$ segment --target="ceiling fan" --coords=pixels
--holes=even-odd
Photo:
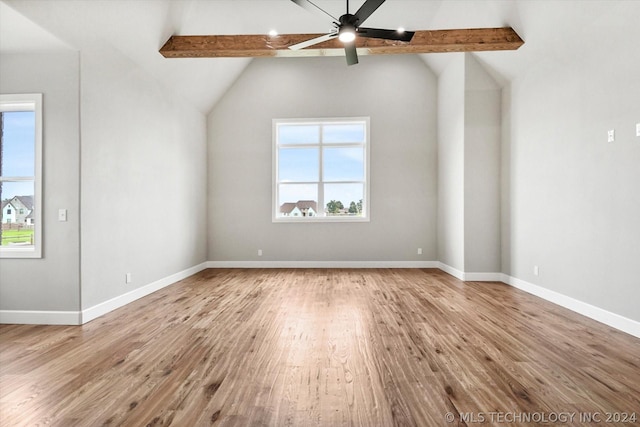
[[[346,0],[346,13],[337,19],[314,3],[310,0],[290,0],[309,11],[326,15],[333,19],[335,30],[328,34],[290,46],[289,49],[293,50],[297,50],[309,47],[332,39],[336,37],[344,44],[346,59],[348,65],[353,65],[358,63],[357,51],[355,42],[357,37],[371,38],[406,42],[410,42],[416,32],[406,31],[403,29],[393,30],[361,27],[365,20],[383,4],[387,0],[366,0],[354,15],[349,13],[349,0]]]
[[[292,34],[270,35],[264,34],[242,35],[172,35],[161,48],[160,53],[167,58],[242,57],[279,57],[346,56],[347,64],[352,65],[358,63],[358,55],[386,54],[488,51],[515,50],[525,43],[511,27],[411,31],[368,28],[361,26],[386,0],[366,0],[354,14],[349,13],[349,0],[346,0],[347,10],[345,14],[336,18],[310,0],[290,0],[295,4],[311,12],[331,18],[334,28],[329,34]]]

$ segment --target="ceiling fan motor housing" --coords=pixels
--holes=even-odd
[[[357,26],[359,20],[355,15],[346,13],[339,18],[340,24],[341,27],[347,25],[354,27],[358,27]]]
[[[340,23],[338,29],[339,39],[344,42],[351,42],[355,39],[357,28],[357,22],[360,20],[354,15],[350,14],[346,14],[339,17]]]

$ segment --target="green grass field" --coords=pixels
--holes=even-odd
[[[1,246],[18,243],[23,243],[31,244],[34,233],[34,229],[23,229],[19,230],[2,230],[2,237]]]

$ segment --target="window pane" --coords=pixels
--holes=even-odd
[[[2,151],[2,163],[1,176],[6,177],[15,177],[19,176],[33,177],[35,174],[35,112],[31,111],[2,112],[2,124],[3,128],[2,141],[0,148]]]
[[[364,180],[364,147],[336,147],[334,148],[325,148],[323,151],[323,177],[325,181],[360,181]]]
[[[325,209],[328,216],[357,216],[362,215],[364,194],[364,184],[324,184]]]
[[[278,216],[283,217],[291,216],[290,217],[317,216],[318,184],[280,184],[278,188],[278,197],[279,201]]]
[[[34,240],[35,220],[36,212],[34,204],[34,181],[22,182],[5,182],[0,183],[0,200],[2,200],[2,215],[1,220],[2,231],[1,246],[24,247],[33,246]]]
[[[319,180],[319,149],[315,148],[279,148],[278,173],[279,182],[315,182]]]
[[[337,124],[325,125],[323,128],[323,142],[328,143],[353,142],[365,142],[365,125],[362,123],[357,123],[355,124]]]
[[[367,149],[369,120],[365,118],[337,118],[324,121],[320,119],[310,119],[274,120],[273,148],[274,152],[273,176],[275,177],[273,201],[273,220],[287,222],[289,218],[317,216],[320,221],[324,216],[341,217],[346,221],[359,221],[368,220],[368,202],[365,198],[368,191],[367,183],[368,161]],[[342,221],[339,217],[328,221]]]
[[[319,125],[309,125],[288,124],[286,125],[278,125],[278,144],[304,144],[319,143],[320,127]]]

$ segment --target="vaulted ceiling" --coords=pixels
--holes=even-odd
[[[280,33],[324,33],[331,29],[330,23],[302,9],[289,0],[90,0],[0,0],[0,53],[19,51],[116,49],[168,88],[180,94],[204,113],[208,112],[249,63],[249,58],[164,59],[157,51],[171,35],[230,34],[264,34],[275,28]],[[535,62],[579,59],[625,48],[620,40],[640,40],[640,26],[636,25],[640,2],[633,1],[529,0],[388,0],[367,20],[367,26],[387,28],[403,27],[413,30],[423,30],[512,26],[526,42],[518,51],[480,52],[474,54],[498,80],[507,81],[523,73]],[[426,54],[421,56],[437,74],[444,68],[453,54]],[[317,4],[334,15],[341,15],[345,10],[345,0],[316,0]],[[356,10],[365,0],[351,0],[351,9]],[[364,59],[359,66],[368,66]]]

